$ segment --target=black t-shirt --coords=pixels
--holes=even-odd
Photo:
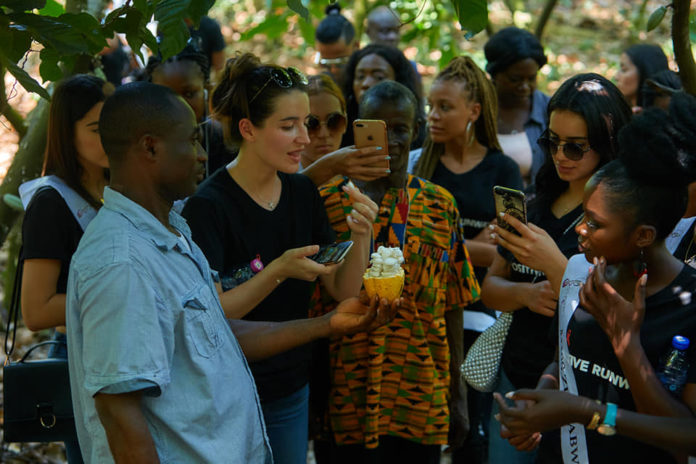
[[[508,332],[501,362],[505,373],[516,388],[534,388],[542,372],[553,359],[556,344],[549,341],[548,332],[554,318],[540,315],[527,308],[521,308],[513,312],[513,320]],[[569,258],[578,252],[578,241],[574,228],[583,213],[581,205],[559,218],[554,217],[549,205],[531,204],[528,213],[528,220],[546,231],[554,240],[562,253]],[[540,282],[546,279],[545,275],[518,262],[511,253],[499,246],[498,251],[510,264],[510,282]]]
[[[513,160],[499,151],[489,149],[487,154],[479,164],[469,171],[461,174],[456,174],[452,172],[439,162],[430,180],[448,190],[455,198],[460,215],[466,239],[473,238],[496,217],[495,203],[492,191],[495,185],[521,190],[523,186],[519,168]]]
[[[305,176],[278,173],[282,183],[281,199],[273,211],[266,210],[257,204],[231,177],[225,169],[220,169],[210,176],[187,202],[182,213],[189,223],[193,238],[207,258],[212,268],[225,278],[235,273],[239,268],[247,266],[258,254],[265,266],[289,249],[315,244],[333,243],[335,239],[322,201],[314,184]],[[265,402],[281,398],[293,393],[307,383],[311,350],[308,344],[259,362],[250,363],[260,397]],[[262,321],[283,321],[307,318],[312,283],[288,278],[274,290],[243,319]]]
[[[82,229],[67,205],[58,191],[50,187],[44,187],[37,191],[27,207],[22,226],[23,247],[22,260],[29,259],[53,259],[61,261],[61,268],[57,283],[56,292],[60,294],[66,293],[69,267],[72,256],[76,250],[83,233]]]
[[[192,38],[196,39],[199,43],[201,51],[208,59],[210,64],[212,62],[212,53],[224,50],[225,46],[225,41],[220,28],[217,22],[208,16],[202,16],[200,22],[199,29],[194,29],[193,27],[189,27],[189,31]]]
[[[568,345],[579,395],[606,402],[616,403],[619,408],[632,411],[636,409],[629,386],[608,337],[593,317],[581,307],[578,307],[568,325]],[[687,355],[690,362],[687,383],[696,383],[696,297],[693,293],[696,289],[696,270],[685,265],[673,282],[662,290],[646,299],[646,311],[641,330],[641,344],[652,367],[657,371],[659,367],[659,358],[671,350],[671,340],[674,335],[686,336],[692,342]],[[620,436],[606,437],[596,432],[588,431],[586,437],[590,463],[612,463],[622,462],[654,464],[676,462],[669,452]]]

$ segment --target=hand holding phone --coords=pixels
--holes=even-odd
[[[381,147],[380,154],[385,158],[373,166],[389,170],[390,164],[387,158],[388,152],[388,141],[386,123],[381,120],[358,119],[353,122],[354,141],[356,148],[362,148],[378,146]]]
[[[353,245],[353,241],[344,242],[321,246],[319,252],[309,258],[320,264],[326,265],[339,263],[344,260],[346,255]]]

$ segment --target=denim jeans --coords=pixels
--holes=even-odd
[[[495,419],[495,415],[500,411],[497,402],[493,400],[493,407],[489,424],[489,453],[488,460],[489,464],[534,464],[536,460],[537,450],[529,452],[520,451],[516,450],[514,446],[510,445],[508,441],[500,436],[500,423]],[[516,389],[507,377],[501,366],[500,371],[500,379],[495,391],[504,396],[507,392],[513,391]]]
[[[51,358],[67,359],[68,355],[67,350],[67,336],[59,331],[54,332],[53,340],[62,343],[60,344],[52,344],[49,350],[48,357]],[[64,442],[66,455],[68,464],[83,464],[83,461],[77,437],[75,439]]]
[[[308,432],[309,386],[305,386],[286,397],[270,402],[262,403],[262,407],[267,433],[271,447],[275,464],[306,464],[307,458]]]

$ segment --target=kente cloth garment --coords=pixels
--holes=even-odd
[[[431,445],[447,443],[449,424],[450,355],[446,332],[445,312],[460,310],[478,299],[480,291],[458,224],[458,214],[452,195],[441,187],[419,178],[409,175],[406,189],[390,189],[384,194],[374,226],[374,250],[380,245],[403,248],[405,277],[403,296],[408,304],[406,309],[399,310],[391,323],[369,333],[361,333],[331,340],[330,358],[332,387],[329,399],[329,409],[331,424],[337,444],[363,444],[370,449],[378,446],[380,435],[392,435]],[[323,186],[320,190],[331,223],[340,241],[347,240],[350,234],[345,218],[352,208],[349,197],[341,189],[348,179],[338,179]],[[325,314],[336,305],[319,288],[315,294],[315,305],[309,313],[313,315]]]

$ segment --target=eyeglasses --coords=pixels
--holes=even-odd
[[[285,89],[292,88],[296,81],[303,85],[307,85],[308,81],[307,77],[295,67],[281,68],[283,67],[273,67],[270,71],[268,79],[266,81],[259,89],[249,101],[249,103],[253,102],[263,90],[267,87],[269,83],[274,82],[279,87]]]
[[[337,112],[335,112],[328,115],[325,121],[321,121],[317,116],[311,114],[306,118],[305,124],[309,133],[313,135],[319,131],[322,125],[326,125],[327,130],[331,132],[338,132],[344,130],[346,126],[346,116]]]
[[[574,161],[578,161],[583,158],[584,154],[588,152],[593,148],[588,144],[583,144],[575,142],[561,142],[558,138],[549,136],[547,131],[537,140],[538,144],[546,154],[551,156],[557,152],[559,148],[562,148],[564,156],[570,160]]]

